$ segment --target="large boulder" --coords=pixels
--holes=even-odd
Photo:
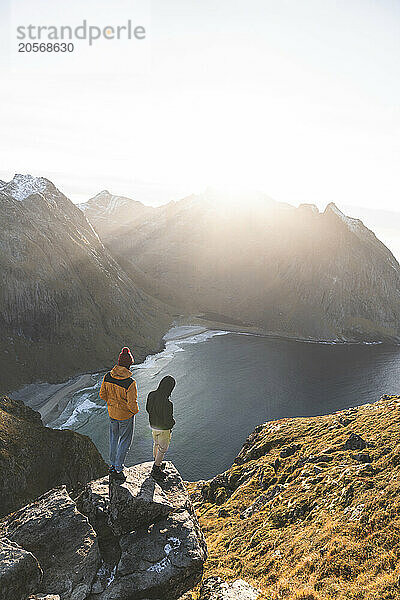
[[[75,500],[78,510],[87,516],[92,526],[98,534],[109,527],[109,489],[110,485],[108,476],[92,481],[87,484],[82,492]]]
[[[122,553],[116,572],[115,577],[108,587],[96,597],[100,600],[130,600],[134,598],[161,598],[165,600],[175,599],[194,586],[200,581],[206,556],[206,547],[196,519],[185,510],[181,512],[175,512],[147,527],[122,536],[120,542]]]
[[[2,524],[2,532],[3,536],[16,543],[27,552],[31,552],[38,560],[43,572],[43,578],[37,591],[43,594],[59,594],[62,600],[84,600],[89,593],[100,562],[100,555],[96,535],[85,516],[78,512],[75,504],[68,495],[67,490],[63,487],[48,492],[33,503],[6,517]]]
[[[151,475],[152,463],[139,464],[126,470],[126,481],[122,483],[104,478],[89,483],[76,501],[79,509],[86,515],[97,532],[102,559],[102,563],[93,582],[91,600],[131,600],[137,598],[150,598],[163,600],[176,599],[200,581],[207,552],[206,544],[181,476],[172,463],[168,462],[164,469],[165,477],[157,482]]]
[[[88,483],[83,491],[75,500],[78,510],[88,517],[90,523],[96,532],[102,559],[102,566],[97,575],[95,585],[95,589],[103,589],[107,584],[119,560],[121,553],[118,536],[115,535],[109,521],[109,477],[105,477],[98,480],[92,481]]]
[[[110,488],[110,505],[109,514],[110,524],[115,534],[120,535],[149,525],[175,511],[191,507],[187,492],[179,473],[171,462],[167,462],[164,469],[165,478],[158,483],[151,475],[152,462],[148,462],[137,465],[126,470],[126,481],[120,485],[113,483]]]
[[[218,577],[210,577],[204,581],[201,587],[199,600],[256,600],[259,596],[260,592],[243,580],[239,579],[229,583],[227,583]]]
[[[344,445],[344,447],[343,445],[344,450],[363,450],[367,445],[366,441],[359,435],[353,432],[349,435],[349,436]]]
[[[6,538],[0,539],[0,600],[17,600],[20,598],[26,598],[28,595],[37,590],[42,577],[42,571],[35,556],[32,553],[25,550],[15,543]]]

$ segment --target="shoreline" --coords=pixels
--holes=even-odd
[[[266,332],[260,328],[246,324],[230,323],[207,318],[200,315],[178,316],[161,340],[161,349],[158,353],[150,354],[140,363],[136,364],[134,368],[144,368],[147,361],[162,354],[166,349],[168,343],[181,341],[212,331],[237,334],[250,335],[285,341],[330,345],[381,345],[385,342],[362,342],[334,340],[324,340],[310,337],[304,338],[280,334],[276,332]],[[83,389],[93,387],[103,370],[96,373],[81,373],[63,382],[57,383],[36,383],[28,384],[17,390],[10,392],[10,396],[23,401],[26,405],[40,413],[44,426],[57,419],[64,410],[74,393]],[[178,330],[177,334],[172,333],[174,329]]]
[[[10,393],[10,396],[23,401],[25,404],[40,414],[44,425],[56,419],[63,411],[66,407],[72,395],[76,392],[86,387],[92,387],[95,383],[94,379],[95,375],[90,373],[80,374],[64,382],[56,384],[45,383],[33,384],[29,384],[20,389]]]
[[[304,343],[310,343],[326,345],[379,345],[400,346],[400,342],[386,342],[382,340],[378,341],[363,341],[317,338],[311,336],[307,337],[285,334],[277,332],[266,331],[259,327],[247,324],[233,323],[211,319],[197,315],[191,315],[187,317],[179,317],[175,322],[177,326],[183,327],[188,326],[188,320],[192,320],[192,326],[203,326],[206,330],[213,329],[218,329],[234,333],[240,333],[259,336],[271,339],[283,340]]]

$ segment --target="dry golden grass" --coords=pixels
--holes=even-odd
[[[233,467],[212,481],[187,484],[210,550],[204,576],[218,575],[228,581],[240,577],[262,590],[262,598],[273,600],[400,600],[400,397],[387,395],[375,403],[321,417],[287,419],[266,423],[250,436]],[[271,494],[274,489],[277,494],[247,518],[241,518],[241,513],[263,494]],[[344,445],[352,431],[361,436],[368,444],[364,450],[345,450]]]

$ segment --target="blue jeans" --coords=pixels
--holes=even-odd
[[[134,430],[134,415],[131,418],[123,420],[118,420],[110,418],[110,427],[109,432],[110,446],[110,464],[115,467],[117,471],[122,471],[125,459],[132,442]]]

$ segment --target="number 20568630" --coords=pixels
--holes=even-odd
[[[57,53],[74,52],[74,45],[72,42],[68,43],[38,43],[22,42],[18,44],[18,52],[36,53],[51,52]]]

